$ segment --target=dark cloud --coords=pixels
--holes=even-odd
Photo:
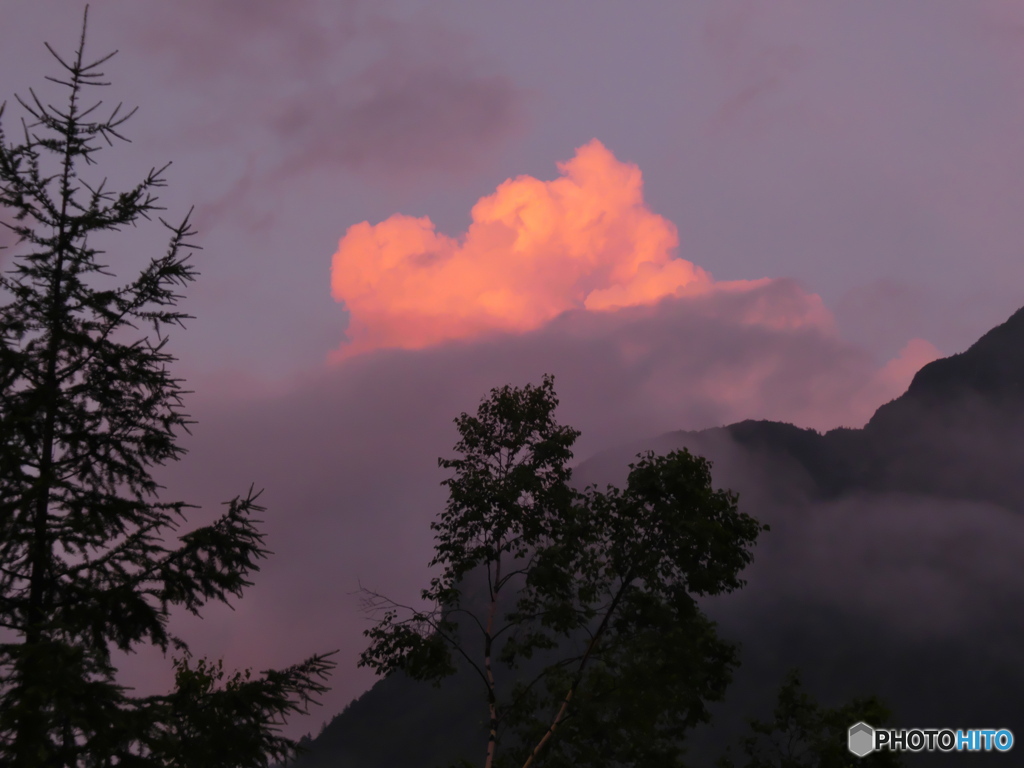
[[[744,717],[768,715],[785,671],[798,666],[814,695],[831,705],[858,695],[879,694],[893,710],[900,727],[927,727],[927,722],[965,728],[967,722],[1003,722],[1015,730],[1023,726],[1015,702],[1022,680],[1017,656],[1024,630],[1019,610],[1024,582],[1018,563],[1024,540],[1024,522],[1018,510],[975,499],[853,489],[833,498],[820,498],[807,471],[779,449],[754,449],[736,444],[724,430],[702,433],[674,433],[609,451],[583,464],[576,475],[578,482],[625,482],[625,463],[640,450],[670,451],[684,446],[713,460],[714,484],[739,491],[740,508],[771,526],[757,544],[754,563],[744,574],[748,584],[735,594],[707,601],[706,606],[726,636],[742,643],[742,665],[724,706],[717,707],[712,725],[694,738],[693,753],[712,760],[728,740],[745,732]],[[936,440],[950,440],[950,432],[934,433]]]
[[[457,436],[451,420],[461,411],[472,411],[491,387],[539,381],[544,372],[554,372],[561,401],[560,419],[583,430],[576,455],[582,459],[600,448],[675,428],[711,426],[754,415],[807,422],[840,413],[875,370],[870,357],[817,327],[770,326],[749,321],[766,307],[807,300],[797,284],[779,281],[748,292],[711,295],[616,312],[569,312],[539,331],[416,350],[382,350],[351,358],[276,395],[250,397],[241,383],[234,390],[222,383],[220,398],[196,401],[190,410],[197,419],[186,459],[165,473],[169,493],[203,505],[208,516],[218,503],[255,484],[265,488],[267,544],[275,552],[235,613],[212,609],[204,622],[182,622],[196,652],[222,656],[232,665],[283,665],[311,651],[341,648],[340,666],[324,713],[332,716],[372,681],[365,671],[354,671],[366,623],[353,593],[361,583],[401,599],[414,600],[427,578],[431,547],[430,522],[445,502],[436,457],[449,454]],[[152,670],[140,669],[135,676],[152,679]]]
[[[258,87],[260,77],[276,74],[307,75],[315,73],[331,60],[332,53],[355,38],[361,7],[366,7],[366,2],[346,0],[328,5],[309,0],[283,4],[269,0],[227,0],[213,4],[194,0],[185,0],[170,7],[147,9],[138,32],[147,48],[167,55],[175,76],[187,79],[192,85],[220,80],[229,87]]]
[[[293,151],[282,166],[289,173],[331,165],[375,175],[403,178],[427,172],[459,173],[476,167],[490,149],[498,146],[522,126],[522,95],[509,79],[500,75],[475,75],[454,65],[420,66],[406,62],[389,60],[380,62],[358,78],[363,96],[352,101],[339,92],[335,104],[330,104],[336,94],[324,94],[324,101],[297,103],[279,116],[275,124],[279,136]]]
[[[725,5],[713,8],[704,24],[703,44],[722,81],[724,97],[715,110],[709,124],[714,133],[757,126],[764,127],[768,122],[792,119],[793,105],[787,90],[798,73],[807,69],[813,55],[807,45],[771,40],[773,17],[787,15],[773,8],[771,13],[752,5],[734,6]],[[797,15],[800,25],[814,25],[815,12],[809,11]]]
[[[388,16],[377,6],[364,2],[329,4],[308,1],[284,5],[272,2],[211,4],[194,2],[146,15],[146,42],[172,62],[169,80],[187,88],[187,98],[198,105],[186,111],[191,128],[176,134],[177,139],[245,150],[253,158],[244,176],[201,213],[207,220],[241,206],[287,180],[318,171],[341,171],[382,183],[404,182],[427,175],[457,177],[475,168],[524,126],[526,94],[478,53],[466,37],[447,29],[425,14],[403,21]]]
[[[295,98],[278,111],[271,124],[286,151],[281,167],[288,173],[335,166],[377,177],[404,179],[424,173],[459,174],[477,167],[495,149],[524,127],[525,94],[507,77],[495,72],[472,51],[467,41],[443,29],[392,24],[380,32],[380,52],[372,62],[340,82],[328,83]]]
[[[741,307],[667,304],[657,313],[575,314],[537,333],[415,351],[385,351],[359,356],[275,396],[197,403],[189,456],[165,477],[172,493],[209,507],[254,483],[266,489],[268,544],[274,553],[235,613],[213,610],[205,621],[183,623],[197,652],[224,656],[229,665],[280,665],[317,650],[341,648],[340,667],[319,720],[332,717],[373,681],[354,665],[368,624],[355,593],[360,583],[403,600],[414,600],[427,578],[431,547],[429,523],[445,503],[435,458],[449,454],[457,436],[451,418],[473,408],[492,386],[538,380],[543,371],[555,371],[561,420],[584,430],[577,455],[584,459],[603,447],[633,441],[583,462],[576,474],[577,483],[624,483],[628,463],[639,450],[667,451],[685,445],[713,460],[715,485],[739,490],[742,509],[772,526],[759,543],[745,589],[707,606],[728,636],[745,642],[744,666],[735,688],[744,716],[768,704],[786,666],[800,665],[813,691],[827,699],[879,692],[903,715],[907,726],[998,714],[1007,705],[1005,681],[1023,634],[1017,609],[1024,585],[1018,566],[1024,531],[1019,512],[976,499],[862,489],[823,499],[806,470],[783,451],[739,447],[724,431],[635,439],[677,426],[703,426],[794,409],[793,401],[807,400],[826,380],[868,375],[865,361],[851,348],[804,331],[746,326],[729,320]],[[763,368],[768,359],[773,370],[733,403],[714,390],[722,365],[734,381]],[[651,344],[649,356],[629,345],[641,339]],[[299,723],[296,733],[316,726]]]

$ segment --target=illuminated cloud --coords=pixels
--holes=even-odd
[[[822,429],[863,424],[877,406],[901,394],[919,367],[941,355],[928,341],[913,339],[884,367],[840,339],[832,315],[820,298],[793,280],[776,278],[715,282],[703,269],[677,256],[679,238],[675,226],[644,204],[641,170],[618,159],[595,139],[577,150],[572,160],[558,164],[560,177],[550,182],[526,176],[508,180],[473,206],[469,229],[457,238],[438,233],[430,219],[395,214],[379,224],[357,223],[342,237],[332,263],[332,294],[350,310],[349,341],[334,354],[339,360],[380,348],[420,349],[459,339],[482,356],[485,349],[527,346],[532,364],[549,355],[548,371],[568,366],[584,372],[589,383],[596,367],[608,378],[615,369],[630,382],[621,390],[633,392],[652,413],[632,426],[641,433],[668,417],[708,426],[758,415]],[[637,410],[622,403],[620,415]]]
[[[350,309],[349,341],[334,354],[338,360],[383,347],[418,349],[453,340],[474,341],[479,354],[513,335],[533,351],[528,357],[534,362],[550,353],[549,371],[600,348],[597,359],[578,360],[572,368],[592,372],[603,359],[604,377],[616,370],[629,381],[622,389],[636,394],[651,413],[632,428],[653,430],[670,415],[681,423],[717,424],[758,415],[822,429],[863,424],[877,406],[901,394],[917,370],[941,354],[932,344],[916,338],[882,368],[840,340],[832,315],[819,297],[787,278],[714,282],[705,270],[675,255],[680,241],[675,226],[644,203],[640,169],[618,160],[595,139],[559,166],[560,177],[548,182],[524,175],[507,181],[473,207],[469,229],[457,239],[437,232],[430,219],[395,215],[376,225],[364,222],[348,228],[332,263],[332,293]],[[620,414],[639,412],[633,405],[621,404]]]
[[[706,289],[712,282],[707,272],[675,255],[679,242],[675,226],[644,204],[641,171],[634,165],[620,161],[596,139],[578,149],[572,160],[558,164],[560,177],[550,182],[526,176],[508,180],[474,206],[469,229],[457,239],[437,232],[430,219],[395,215],[376,225],[365,222],[350,227],[340,242],[332,264],[332,295],[350,310],[349,343],[339,352],[344,357],[378,347],[420,348],[447,340],[473,338],[492,331],[522,332],[536,329],[570,309],[607,310],[652,303],[669,296]]]

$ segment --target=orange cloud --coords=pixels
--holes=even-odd
[[[679,234],[671,222],[650,210],[643,199],[641,172],[636,165],[620,162],[596,139],[579,148],[571,160],[558,164],[559,178],[546,182],[526,175],[507,180],[473,207],[469,229],[457,239],[437,232],[430,219],[395,215],[374,226],[365,221],[348,228],[332,260],[332,295],[350,310],[349,343],[338,352],[343,357],[379,347],[419,348],[447,340],[477,337],[490,331],[521,332],[536,329],[568,309],[606,310],[653,303],[667,296],[703,290],[711,285],[711,276],[691,262],[675,257]]]

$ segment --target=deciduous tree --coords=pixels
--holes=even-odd
[[[751,548],[763,526],[737,509],[737,495],[712,487],[709,462],[686,451],[637,457],[625,488],[574,490],[570,483],[571,448],[579,432],[555,421],[556,396],[551,376],[538,385],[494,389],[474,416],[464,413],[455,420],[460,436],[456,458],[439,460],[453,475],[445,481],[450,501],[434,523],[436,547],[432,565],[441,571],[421,594],[429,610],[413,610],[370,592],[368,605],[382,613],[360,662],[385,675],[399,669],[416,679],[436,681],[454,671],[456,658],[473,670],[481,685],[489,735],[483,765],[676,766],[687,729],[708,719],[707,703],[722,697],[736,662],[735,648],[721,639],[695,598],[737,590],[743,583],[738,574],[751,560]]]
[[[728,754],[717,763],[717,768],[861,768],[898,768],[904,764],[901,753],[888,751],[875,752],[862,758],[854,755],[848,750],[848,729],[857,722],[867,722],[874,726],[885,726],[891,721],[891,713],[876,696],[861,697],[835,708],[823,707],[804,689],[799,671],[792,670],[781,686],[771,721],[750,720],[751,733],[740,742],[744,756],[737,764]]]

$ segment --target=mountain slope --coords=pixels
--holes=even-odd
[[[578,466],[576,483],[622,483],[630,459],[640,450],[663,452],[684,446],[713,459],[715,484],[739,490],[741,507],[773,527],[760,544],[745,588],[733,596],[707,601],[705,607],[727,637],[743,644],[743,665],[712,726],[693,734],[693,766],[707,765],[743,731],[745,716],[764,716],[787,669],[799,665],[810,688],[826,704],[836,704],[858,694],[878,693],[891,704],[901,727],[1008,727],[1024,735],[1024,713],[1019,693],[1024,687],[1018,649],[1024,645],[1024,580],[1019,562],[1024,546],[1024,440],[1024,308],[962,353],[922,367],[905,394],[880,408],[863,429],[837,429],[824,434],[777,422],[747,421],[698,433],[677,432],[603,453]],[[311,745],[312,753],[297,764],[303,768],[427,768],[465,757],[475,764],[482,753],[481,705],[471,679],[455,677],[438,690],[397,677],[382,681],[333,720]],[[921,754],[908,759],[908,765],[975,765],[985,756]]]
[[[723,428],[737,444],[757,453],[787,454],[808,473],[819,496],[830,497],[866,490],[917,493],[990,502],[1015,507],[1024,506],[1024,484],[1016,480],[1024,462],[1024,441],[1017,439],[1024,424],[1024,308],[986,334],[965,352],[931,362],[918,371],[905,394],[879,408],[864,429],[835,429],[823,435],[786,424],[746,421]]]

